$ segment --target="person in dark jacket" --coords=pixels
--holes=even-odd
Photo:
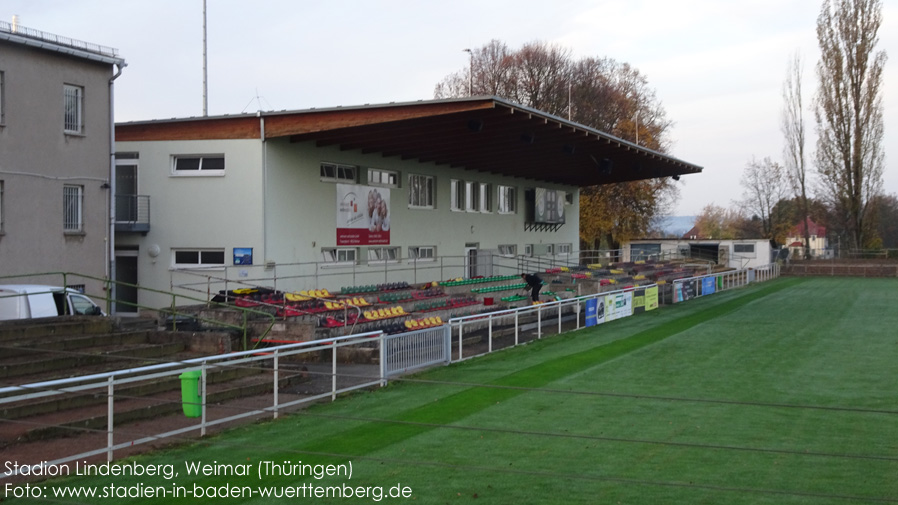
[[[542,279],[538,275],[534,274],[521,274],[522,279],[527,283],[529,289],[531,289],[531,295],[532,301],[536,302],[539,301],[539,293],[542,287]]]

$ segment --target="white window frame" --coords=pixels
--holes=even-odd
[[[83,110],[84,87],[70,84],[64,84],[63,94],[64,96],[64,133],[78,135],[82,134],[84,129]]]
[[[572,252],[572,243],[562,243],[560,244],[556,244],[555,246],[556,256],[569,256]]]
[[[408,187],[409,193],[408,208],[413,209],[435,209],[435,192],[436,184],[435,177],[421,174],[408,174]]]
[[[479,200],[478,204],[479,212],[484,213],[492,213],[491,188],[491,183],[479,183]]]
[[[320,182],[352,183],[356,183],[359,170],[358,166],[352,165],[329,162],[321,162],[319,168]],[[326,173],[329,168],[333,173],[329,175]]]
[[[547,244],[546,247],[546,256],[550,256],[555,254],[555,245],[553,244]]]
[[[480,188],[478,184],[470,181],[465,181],[465,198],[464,200],[466,212],[478,212],[479,196],[479,190]]]
[[[517,244],[500,244],[498,247],[499,255],[505,257],[513,257],[517,255]]]
[[[355,265],[358,259],[358,248],[336,247],[333,248],[322,248],[321,250],[323,262],[325,263],[324,267],[339,266],[348,266]]]
[[[464,188],[464,182],[456,179],[450,179],[450,211],[462,211],[464,208],[465,197]]]
[[[226,266],[226,252],[224,248],[171,248],[171,270],[208,269],[224,269]],[[184,263],[178,262],[177,257],[179,253],[197,253],[197,262]],[[207,258],[207,256],[217,255],[221,254],[221,262],[211,260],[215,258]]]
[[[429,262],[436,261],[436,246],[412,246],[408,248],[409,259],[415,262]]]
[[[178,155],[173,155],[171,169],[172,175],[176,177],[195,177],[218,176],[223,176],[226,170],[226,160],[224,154],[180,154]],[[178,169],[179,160],[187,160],[190,159],[198,159],[197,169]],[[211,161],[221,159],[221,164],[224,168],[204,168],[204,165],[216,166]]]
[[[738,254],[743,256],[747,256],[756,257],[756,248],[754,243],[733,243],[733,253]],[[739,251],[738,248],[750,248],[750,250],[744,251]]]
[[[84,228],[83,213],[84,187],[79,185],[63,185],[63,230],[67,233],[76,233],[83,232]]]
[[[401,259],[401,248],[397,246],[393,247],[368,247],[368,264],[398,263]]]
[[[533,248],[534,250],[533,244],[525,244],[524,247],[524,256],[529,257],[533,257]]]
[[[400,173],[397,171],[373,168],[367,168],[368,176],[368,184],[372,186],[395,188],[400,188]]]
[[[499,185],[497,188],[497,212],[500,214],[515,214],[517,210],[517,194],[516,187],[512,186]]]

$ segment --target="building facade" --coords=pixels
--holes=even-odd
[[[76,272],[99,280],[109,274],[109,245],[113,237],[110,222],[111,183],[110,176],[113,141],[112,96],[113,82],[125,64],[114,49],[73,40],[7,23],[0,22],[0,266],[0,274],[5,276],[46,272]],[[92,293],[102,292],[102,281],[79,280]]]
[[[135,195],[152,197],[152,214],[140,232],[117,234],[117,266],[132,262],[141,286],[177,291],[202,298],[221,289],[260,284],[287,291],[352,286],[399,281],[414,282],[514,272],[514,258],[520,255],[564,257],[575,251],[579,236],[579,188],[589,185],[699,172],[701,168],[636,146],[579,125],[491,97],[244,115],[125,123],[117,125],[117,168],[136,175]],[[147,299],[131,300],[145,306],[167,303],[163,296],[142,295]],[[508,259],[500,272],[495,257]]]

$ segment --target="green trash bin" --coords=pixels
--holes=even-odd
[[[181,381],[182,401],[183,412],[186,417],[194,418],[202,416],[202,399],[200,393],[200,382],[202,375],[202,370],[193,370],[182,373],[179,377]]]

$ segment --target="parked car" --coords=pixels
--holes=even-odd
[[[0,321],[7,320],[62,316],[67,315],[106,315],[104,311],[88,297],[71,288],[42,285],[0,285]]]

